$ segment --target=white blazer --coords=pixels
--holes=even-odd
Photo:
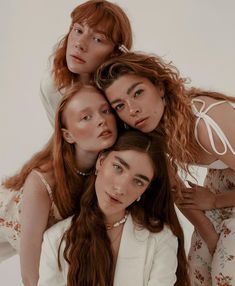
[[[133,222],[131,215],[129,215],[123,229],[117,261],[114,280],[114,286],[172,286],[176,283],[177,251],[178,245],[177,238],[173,235],[171,231],[166,225],[160,233],[152,233],[145,229],[137,229]],[[58,247],[62,236],[66,229],[70,226],[71,217],[56,224],[45,232],[41,255],[38,286],[62,286],[66,285],[68,268],[66,261],[62,258],[62,254],[64,250],[64,244],[62,244],[60,253],[61,257],[62,273],[59,271],[57,261]],[[100,263],[101,261],[96,262]]]

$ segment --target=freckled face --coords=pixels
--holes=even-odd
[[[71,72],[82,75],[85,74],[91,74],[97,69],[100,64],[104,62],[107,57],[111,54],[114,48],[114,44],[108,39],[103,31],[98,27],[95,29],[90,28],[87,24],[83,23],[81,24],[75,23],[69,35],[68,40],[66,54],[66,59],[68,68]]]
[[[94,87],[83,87],[71,100],[67,105],[63,113],[63,118],[66,126],[66,130],[68,133],[71,140],[70,143],[74,143],[76,148],[82,150],[90,152],[98,152],[113,145],[117,137],[116,121],[114,116],[111,111],[109,103],[105,100],[104,96],[97,91]]]
[[[101,209],[108,219],[112,221],[112,219],[119,219],[125,214],[125,209],[144,193],[153,178],[154,173],[152,161],[146,153],[130,150],[123,151],[112,151],[104,158],[99,158],[96,165],[96,168],[98,172],[95,185],[98,202]]]
[[[164,104],[162,99],[164,95],[164,90],[154,85],[146,78],[142,77],[132,74],[126,74],[121,76],[110,85],[105,91],[106,96],[109,101],[111,105],[115,110],[120,119],[130,126],[139,130],[146,133],[153,131],[158,125],[163,115],[164,111]]]

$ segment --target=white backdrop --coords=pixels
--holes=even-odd
[[[0,128],[1,132],[0,151],[0,177],[13,174],[24,162],[46,142],[52,132],[38,95],[40,79],[48,64],[48,58],[51,54],[54,45],[60,37],[66,33],[70,22],[70,13],[74,7],[84,1],[66,0],[42,0],[38,1],[32,0],[2,0],[0,4],[0,33],[1,37],[0,54],[0,94],[1,98],[0,111]],[[235,5],[234,0],[180,0],[176,1],[164,0],[148,0],[144,1],[128,0],[118,0],[112,1],[122,6],[130,18],[134,34],[134,49],[157,53],[175,64],[184,76],[191,78],[193,85],[205,88],[214,89],[235,96],[234,68],[235,64],[235,39],[234,35],[235,19],[234,15]],[[19,263],[18,258],[16,256],[0,265],[0,285],[20,286]],[[191,231],[191,226],[182,218],[188,245]],[[199,169],[200,179],[201,182],[205,173]]]

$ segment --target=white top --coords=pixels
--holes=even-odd
[[[205,102],[201,99],[195,98],[193,99],[192,100],[192,108],[193,112],[197,118],[196,121],[194,133],[197,142],[203,150],[210,154],[211,154],[200,142],[198,136],[198,127],[200,120],[203,120],[207,129],[209,137],[210,143],[214,152],[219,155],[223,155],[227,152],[228,148],[235,156],[235,151],[223,131],[217,123],[207,114],[209,110],[216,106],[224,103],[227,102],[234,108],[235,108],[235,102],[232,102],[224,100],[219,101],[212,104],[205,108]],[[229,167],[220,160],[216,160],[209,165],[203,165],[203,167],[214,169],[225,169]],[[223,145],[224,149],[221,153],[216,148],[214,141],[213,134],[212,136],[212,131],[215,132],[220,139]],[[198,102],[202,104],[199,110],[195,106],[194,102]]]
[[[46,111],[47,116],[52,126],[54,127],[55,123],[55,117],[57,106],[58,106],[62,96],[62,94],[55,86],[53,78],[51,74],[52,73],[47,72],[42,79],[40,85],[40,97],[44,107]]]
[[[145,229],[137,229],[132,219],[131,215],[129,215],[123,229],[117,261],[113,286],[154,286],[158,285],[165,286],[172,286],[176,283],[177,256],[178,243],[176,238],[166,225],[160,233],[152,233]],[[38,286],[62,286],[66,285],[68,268],[66,261],[62,258],[65,245],[65,243],[62,243],[60,255],[61,259],[62,273],[58,269],[57,258],[58,248],[61,238],[70,225],[71,221],[71,217],[62,221],[51,228],[44,233],[44,239],[42,247],[39,275],[40,276]]]

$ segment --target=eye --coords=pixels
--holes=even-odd
[[[134,180],[135,185],[137,185],[139,187],[143,187],[144,186],[144,182],[143,181],[136,178]]]
[[[82,34],[83,32],[82,28],[78,26],[74,26],[74,31],[79,34]]]
[[[106,108],[102,110],[102,113],[107,114],[113,113],[112,112],[110,108]]]
[[[94,36],[93,39],[95,42],[100,43],[102,42],[101,38],[97,36]]]
[[[137,97],[141,96],[144,91],[143,89],[141,89],[137,90],[134,94],[134,98]]]
[[[85,116],[84,116],[80,119],[83,121],[88,121],[93,117],[91,115],[87,115]]]
[[[115,163],[112,164],[114,165],[112,165],[114,170],[119,173],[121,173],[123,169],[119,164]]]
[[[124,109],[125,106],[124,103],[119,103],[121,104],[117,104],[117,105],[113,107],[116,111],[120,111]]]

